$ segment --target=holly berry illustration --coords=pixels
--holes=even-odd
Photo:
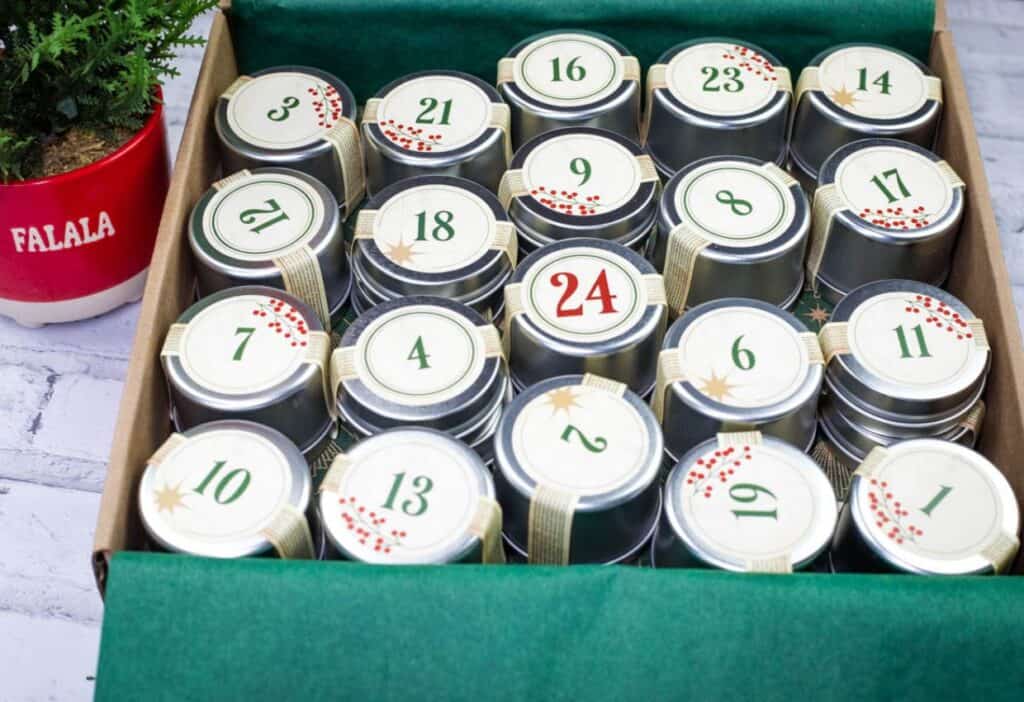
[[[259,303],[252,311],[253,316],[267,319],[267,327],[283,338],[293,347],[304,347],[308,345],[308,327],[302,313],[282,299],[267,298],[266,302]]]
[[[563,190],[551,187],[539,186],[530,190],[530,194],[541,204],[551,209],[569,215],[582,216],[595,215],[603,206],[599,195],[582,196],[579,192]]]
[[[968,340],[974,338],[967,321],[963,319],[961,315],[950,308],[943,302],[926,295],[917,294],[914,298],[906,300],[905,312],[914,315],[924,315],[923,323],[937,328],[948,334],[955,335],[958,340]]]
[[[689,470],[686,476],[686,484],[694,486],[692,494],[695,496],[703,492],[704,498],[710,498],[713,494],[715,481],[722,485],[728,483],[736,472],[747,462],[752,460],[751,447],[746,445],[741,448],[731,446],[710,452],[699,458]]]
[[[905,520],[909,515],[909,511],[905,508],[904,503],[897,499],[891,490],[887,481],[872,478],[870,482],[872,489],[868,491],[869,506],[878,528],[882,530],[887,538],[899,544],[906,541],[915,542],[917,538],[923,535],[924,531]]]
[[[403,540],[407,535],[406,531],[395,528],[387,527],[388,517],[363,504],[354,496],[338,498],[341,506],[341,518],[346,524],[347,530],[351,531],[360,544],[378,553],[389,554],[395,549],[403,546]]]
[[[924,206],[918,205],[910,208],[909,212],[900,207],[876,208],[877,209],[865,208],[858,212],[858,217],[874,225],[888,229],[910,230],[923,228],[931,224],[934,214],[925,212]]]
[[[729,49],[723,52],[722,59],[729,62],[752,77],[759,78],[766,82],[778,80],[775,67],[767,58],[750,48],[738,45],[734,45]]]
[[[327,84],[318,82],[314,86],[307,89],[312,99],[312,103],[318,122],[318,126],[328,129],[332,128],[341,117],[342,108],[340,95],[334,87]]]
[[[424,134],[424,129],[397,122],[393,118],[381,123],[382,132],[392,142],[410,151],[427,152],[433,151],[434,146],[443,144],[442,135],[438,133]]]

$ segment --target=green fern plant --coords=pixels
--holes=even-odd
[[[216,6],[218,0],[4,0],[4,16],[0,18],[0,179],[5,181],[35,176],[43,146],[74,126],[104,134],[116,129],[136,130],[143,124],[156,98],[155,87],[178,73],[173,63],[178,48],[203,44],[203,38],[188,33],[194,18]]]

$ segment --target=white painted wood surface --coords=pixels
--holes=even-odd
[[[78,700],[91,698],[102,611],[89,566],[92,536],[120,394],[139,306],[131,305],[96,320],[29,331],[0,318],[0,700]],[[1020,0],[949,0],[949,13],[973,108],[1019,314],[1024,308],[1024,194],[1018,182],[1024,172],[1024,40],[1024,3]],[[178,62],[183,75],[167,84],[166,93],[172,153],[177,149],[202,51],[188,51]],[[209,18],[198,21],[196,31],[208,31]]]

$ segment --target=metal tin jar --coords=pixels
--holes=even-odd
[[[501,509],[495,500],[494,483],[481,458],[464,444],[439,431],[420,427],[391,429],[356,443],[347,453],[336,457],[322,484],[318,500],[320,520],[325,532],[323,557],[382,564],[504,563],[501,539]]]
[[[202,297],[233,286],[256,284],[287,290],[311,307],[325,326],[340,320],[352,283],[336,199],[321,182],[298,171],[282,168],[261,168],[251,172],[244,170],[216,183],[200,198],[189,219],[189,242],[194,256],[199,293]]]
[[[358,437],[367,437],[393,427],[416,425],[442,430],[467,443],[489,461],[493,436],[501,410],[511,393],[498,330],[475,311],[460,303],[436,297],[412,296],[380,303],[352,322],[331,358],[331,384],[335,392],[338,415]]]
[[[141,521],[154,548],[196,556],[226,558],[274,555],[284,558],[314,558],[314,549],[306,516],[312,490],[309,468],[298,448],[279,431],[252,421],[223,420],[204,424],[171,435],[148,461],[139,485],[138,499]]]
[[[658,225],[651,249],[652,262],[665,274],[670,307],[677,316],[687,307],[724,297],[747,297],[762,300],[786,309],[794,306],[802,291],[804,280],[803,264],[811,223],[810,209],[807,198],[795,180],[776,165],[742,157],[727,156],[703,159],[685,167],[669,181],[661,197],[658,213]]]
[[[844,44],[825,51],[816,56],[801,73],[797,85],[790,143],[790,166],[794,174],[809,191],[815,187],[821,166],[832,153],[845,144],[863,138],[888,137],[911,142],[930,149],[935,141],[942,110],[942,83],[925,65],[909,55],[892,48],[870,44]]]
[[[854,474],[848,500],[842,511],[832,548],[832,562],[836,572],[890,572],[933,575],[999,574],[1008,570],[1019,548],[1020,517],[1014,492],[1002,473],[982,455],[957,444],[922,438],[873,450]]]
[[[657,567],[715,568],[737,572],[786,573],[801,570],[827,570],[827,550],[837,522],[837,505],[828,479],[808,456],[782,441],[753,432],[722,433],[691,449],[671,472],[665,484],[664,510],[652,547],[652,566]]]
[[[418,176],[390,185],[375,196],[358,214],[352,258],[356,281],[355,307],[360,314],[379,302],[411,295],[434,295],[462,302],[489,319],[499,316],[503,303],[503,288],[518,260],[515,229],[495,195],[481,186],[465,179],[446,176]]]
[[[520,390],[541,380],[560,375],[594,373],[625,383],[630,389],[644,397],[654,385],[656,361],[667,319],[662,278],[644,258],[622,245],[591,239],[573,239],[546,246],[529,255],[516,270],[505,292],[504,343],[514,385]]]
[[[241,76],[220,96],[214,116],[214,125],[219,139],[224,173],[230,174],[240,170],[264,167],[286,167],[301,171],[324,183],[330,190],[343,210],[342,215],[348,215],[363,197],[365,185],[359,130],[355,123],[357,104],[351,90],[335,76],[314,68],[302,66],[280,66]]]
[[[634,141],[638,140],[641,101],[639,61],[623,46],[614,40],[598,33],[577,30],[548,32],[532,36],[516,45],[498,64],[497,87],[511,109],[512,144],[516,149],[537,135],[562,127],[596,127],[620,134]]]
[[[815,437],[818,397],[824,373],[823,358],[815,333],[809,332],[795,316],[763,302],[739,298],[729,298],[698,305],[674,323],[666,333],[658,364],[658,383],[651,403],[663,429],[667,453],[674,461],[720,432],[756,430],[794,445],[799,451],[809,451]]]
[[[512,552],[540,564],[616,563],[630,560],[640,552],[653,532],[660,509],[660,492],[657,479],[661,465],[662,439],[655,418],[643,400],[621,383],[590,375],[571,375],[548,379],[530,387],[513,400],[502,417],[495,440],[496,461],[494,471],[497,494],[503,510],[505,539]]]
[[[617,134],[601,129],[580,127],[554,130],[535,137],[517,151],[498,193],[501,203],[507,208],[519,234],[520,251],[526,254],[548,243],[578,237],[590,237],[617,242],[642,252],[656,219],[658,198],[658,176],[649,157],[633,142]]]
[[[965,184],[947,163],[935,154],[917,145],[890,139],[858,140],[841,147],[826,160],[819,175],[819,185],[814,195],[812,242],[807,262],[808,278],[825,299],[835,305],[844,294],[865,283],[892,278],[912,279],[940,287],[948,275],[965,205]]]
[[[372,197],[388,185],[409,177],[428,174],[459,176],[476,182],[494,192],[511,156],[509,133],[509,109],[495,88],[469,74],[453,71],[424,71],[411,74],[388,84],[366,103],[362,118],[362,129],[366,159],[368,192]]]
[[[168,331],[161,353],[161,362],[168,384],[174,424],[180,432],[216,419],[246,419],[275,428],[296,444],[311,461],[329,444],[335,427],[326,393],[330,337],[310,307],[285,291],[262,286],[243,286],[217,292],[188,307]]]
[[[789,71],[773,56],[755,45],[729,38],[706,38],[680,44],[664,53],[647,71],[647,109],[642,130],[642,141],[665,179],[693,161],[711,156],[730,155],[751,157],[758,161],[783,165],[787,154],[787,126],[792,89]]]

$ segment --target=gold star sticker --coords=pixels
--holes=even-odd
[[[394,245],[389,245],[388,249],[385,253],[396,264],[401,265],[411,261],[416,252],[413,251],[413,244],[409,244],[399,241],[399,243]]]
[[[803,315],[809,318],[820,326],[824,324],[829,319],[830,313],[819,305],[817,305]]]
[[[563,410],[568,413],[571,407],[580,407],[576,402],[577,396],[572,393],[572,389],[568,387],[564,387],[550,391],[546,396],[553,409],[553,413]]]
[[[172,488],[166,485],[162,488],[154,491],[154,496],[159,512],[166,510],[173,514],[174,509],[178,507],[186,507],[183,499],[184,493],[180,492],[181,483]]]
[[[705,384],[699,389],[702,393],[710,397],[719,401],[723,401],[727,396],[731,394],[731,390],[737,386],[729,384],[727,376],[718,377],[713,370],[710,378],[701,381]]]
[[[828,96],[836,105],[843,107],[853,107],[857,98],[856,94],[854,92],[848,91],[844,85],[842,89],[838,90],[833,90]]]

